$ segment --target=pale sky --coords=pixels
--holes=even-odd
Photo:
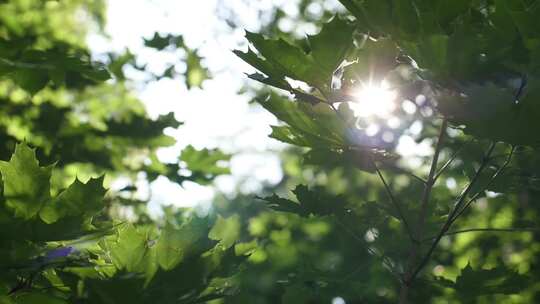
[[[163,35],[170,33],[182,35],[188,47],[196,48],[213,75],[212,79],[205,81],[202,89],[187,89],[182,79],[164,79],[146,84],[134,81],[135,89],[152,117],[173,111],[177,119],[185,123],[177,130],[167,130],[167,134],[174,136],[178,142],[173,148],[164,149],[158,152],[161,161],[174,162],[183,147],[190,144],[198,148],[221,148],[225,151],[236,153],[231,162],[232,175],[217,178],[216,185],[224,193],[233,193],[238,189],[244,193],[255,192],[264,184],[276,184],[282,177],[279,157],[276,152],[286,146],[269,138],[270,125],[276,124],[276,119],[258,106],[248,105],[250,96],[238,92],[246,80],[245,73],[255,71],[234,55],[231,50],[247,48],[243,28],[252,31],[257,31],[265,15],[259,16],[260,11],[268,11],[274,6],[280,6],[292,18],[298,15],[297,0],[202,0],[196,1],[174,0],[109,0],[106,30],[109,40],[97,35],[90,35],[89,44],[96,57],[108,51],[121,52],[127,48],[139,57],[139,64],[147,64],[152,71],[160,74],[169,63],[177,62],[181,54],[177,53],[158,52],[143,46],[143,38],[151,38],[156,31]],[[184,188],[160,178],[152,184],[151,188],[144,190],[144,183],[140,183],[142,197],[148,195],[148,189],[153,194],[151,206],[155,211],[158,204],[171,204],[179,206],[209,205],[214,197],[213,186],[202,186],[192,183],[184,183]],[[417,143],[407,135],[399,139],[398,152],[407,157],[410,166],[418,167],[420,161],[418,157],[431,152],[429,142]],[[316,33],[316,28],[309,24],[301,24],[292,28],[292,21],[285,19],[277,25],[283,30],[293,29],[299,36]],[[219,9],[232,12],[241,28],[232,29],[215,14]],[[339,5],[337,0],[324,1],[325,8],[316,3],[307,8],[315,16],[325,9],[335,9]],[[380,102],[363,105],[376,112],[381,111]],[[140,73],[127,71],[129,77],[140,80]],[[382,94],[367,93],[372,100]],[[411,129],[413,136],[421,131],[421,124],[417,130]],[[373,126],[376,133],[379,126]]]
[[[250,67],[235,56],[231,51],[245,45],[243,29],[231,31],[223,21],[214,16],[219,2],[225,3],[237,13],[240,21],[250,30],[257,30],[259,22],[255,7],[268,7],[272,1],[255,1],[260,3],[247,5],[238,0],[226,1],[209,0],[197,1],[161,0],[110,0],[108,6],[106,33],[111,37],[107,39],[94,35],[89,38],[90,48],[97,54],[113,50],[121,53],[127,46],[144,63],[157,72],[161,72],[168,62],[176,62],[175,54],[166,54],[143,47],[143,37],[151,38],[156,31],[162,34],[182,34],[188,47],[198,48],[214,78],[203,83],[203,89],[188,90],[181,79],[164,79],[144,85],[135,83],[137,91],[152,117],[173,111],[177,119],[186,123],[177,130],[167,130],[167,134],[174,136],[178,142],[175,147],[159,151],[159,158],[164,161],[175,161],[183,147],[190,144],[198,148],[221,148],[229,152],[236,152],[231,162],[232,175],[218,178],[216,184],[221,191],[232,194],[239,183],[243,192],[257,191],[263,183],[276,184],[282,177],[279,158],[274,151],[281,149],[283,145],[269,138],[270,125],[276,123],[275,117],[258,107],[248,104],[249,96],[237,94],[246,79],[243,73],[253,71]],[[213,187],[186,182],[183,188],[160,177],[151,187],[153,202],[181,206],[192,206],[199,203],[210,203],[214,194]],[[273,1],[278,4],[288,1]],[[135,72],[129,76],[137,77]]]

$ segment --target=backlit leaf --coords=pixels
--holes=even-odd
[[[0,161],[0,170],[4,184],[4,194],[6,198],[6,205],[15,212],[16,216],[29,219],[35,216],[46,202],[50,199],[50,181],[52,167],[40,167],[35,155],[35,151],[23,143],[16,146],[14,153],[9,161]]]

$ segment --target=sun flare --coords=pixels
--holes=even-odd
[[[357,100],[350,105],[356,117],[374,117],[384,118],[389,116],[396,107],[395,102],[397,97],[397,93],[389,87],[387,82],[383,81],[380,85],[376,84],[366,84],[356,89],[353,95]]]

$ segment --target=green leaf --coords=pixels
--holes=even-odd
[[[234,249],[235,255],[240,256],[248,256],[250,255],[257,250],[258,246],[257,240],[253,240],[249,242],[245,242],[237,243],[234,247]]]
[[[352,39],[354,27],[349,24],[338,17],[334,17],[329,23],[325,23],[319,33],[313,36],[308,36],[310,50],[310,54],[316,63],[320,65],[324,72],[326,77],[330,77],[343,61],[347,53],[353,45],[353,41]],[[327,79],[328,84],[331,79]]]
[[[365,16],[360,5],[354,0],[338,0],[352,15],[356,17],[358,23],[361,20],[363,20]]]
[[[144,39],[144,45],[147,47],[153,48],[159,51],[163,50],[169,46],[170,45],[172,45],[179,48],[184,46],[183,37],[180,35],[176,36],[171,34],[165,35],[167,36],[162,36],[157,32],[155,32],[153,37],[150,39]]]
[[[358,85],[358,83],[376,83],[382,80],[388,73],[396,67],[396,58],[399,54],[399,50],[395,42],[387,38],[380,38],[379,40],[373,41],[369,39],[362,43],[362,44],[355,52],[348,56],[350,61],[355,62],[349,65],[344,68],[344,73],[345,83],[352,83]]]
[[[437,15],[438,21],[441,25],[445,27],[456,18],[461,15],[469,9],[471,2],[470,0],[455,0],[451,1],[439,0],[437,7]]]
[[[407,34],[413,35],[417,33],[420,29],[420,19],[418,15],[417,10],[415,6],[414,1],[410,0],[398,0],[393,2],[393,14],[395,18],[396,23],[401,31]]]
[[[312,78],[308,73],[313,68],[314,64],[313,58],[309,56],[299,47],[288,42],[281,38],[277,39],[266,39],[263,35],[250,32],[246,32],[246,37],[260,53],[263,57],[271,63],[273,67],[284,72],[288,76],[300,80],[307,80],[304,78]]]
[[[517,104],[515,99],[515,89],[497,86],[490,84],[482,86],[472,85],[464,89],[464,94],[460,96],[450,95],[444,95],[440,97],[439,108],[442,113],[449,117],[456,126],[464,126],[464,132],[480,138],[485,138],[517,145],[540,146],[540,137],[535,133],[529,131],[540,128],[540,121],[536,118],[540,113],[540,104],[536,101],[540,96],[540,80],[535,78],[528,80],[528,90]]]
[[[440,34],[436,34],[421,38],[418,42],[411,42],[403,41],[403,47],[407,52],[417,63],[420,68],[424,69],[428,69],[435,73],[442,75],[446,75],[447,71],[447,57],[449,40],[449,36]]]
[[[158,118],[154,120],[150,119],[144,115],[136,115],[138,114],[131,115],[120,121],[118,120],[110,120],[107,125],[108,130],[103,132],[102,135],[110,135],[122,137],[130,137],[149,140],[155,137],[159,139],[160,135],[163,135],[163,129],[168,127],[173,128],[179,127],[182,123],[176,120],[173,112],[169,112],[168,114],[158,116]]]
[[[170,270],[174,268],[182,261],[184,257],[185,245],[190,243],[186,241],[186,235],[180,232],[169,224],[162,230],[160,237],[156,246],[157,250],[157,261],[160,267],[165,270]]]
[[[271,136],[282,141],[303,146],[331,148],[341,148],[347,145],[346,141],[347,128],[337,115],[332,110],[328,105],[320,103],[316,105],[312,105],[304,103],[296,103],[287,100],[272,93],[266,101],[260,101],[260,104],[267,110],[273,114],[280,120],[286,123],[289,127],[273,127],[273,132]]]
[[[119,269],[124,269],[130,272],[140,272],[144,270],[145,262],[144,260],[152,243],[149,238],[148,231],[143,229],[138,229],[131,224],[127,224],[118,229],[116,235],[105,240],[103,244],[104,248],[109,251],[114,265]]]
[[[347,203],[344,197],[331,194],[321,187],[314,187],[310,189],[307,186],[299,185],[293,191],[299,203],[296,203],[290,200],[279,197],[275,195],[267,198],[262,198],[262,200],[266,201],[271,209],[278,211],[294,213],[306,217],[313,215],[324,216],[340,214],[344,209]]]
[[[35,155],[35,151],[23,143],[17,145],[13,154],[9,162],[4,161],[0,161],[0,171],[4,184],[4,195],[6,198],[6,205],[15,212],[15,216],[29,219],[35,216],[46,202],[50,199],[50,181],[52,166],[44,167],[40,167]]]
[[[17,85],[18,85],[23,89],[32,95],[43,89],[48,83],[49,81],[48,73],[46,71],[38,69],[23,69],[25,68],[16,70],[13,76],[13,79]]]
[[[207,68],[202,65],[201,60],[202,62],[202,57],[199,56],[196,51],[192,50],[188,50],[188,55],[186,61],[187,68],[186,69],[185,78],[187,88],[190,89],[194,87],[202,88],[203,81],[210,78],[210,74]]]
[[[125,81],[126,77],[124,73],[124,67],[128,64],[136,66],[136,59],[135,55],[128,50],[126,50],[123,54],[115,55],[109,55],[111,61],[108,66],[109,69],[116,79],[120,81]]]
[[[234,215],[227,218],[224,218],[218,215],[217,220],[213,227],[210,231],[208,236],[210,239],[220,241],[220,244],[223,250],[229,249],[232,245],[233,246],[240,236],[240,230],[241,226],[240,219],[239,215]]]
[[[56,197],[45,204],[40,212],[40,216],[46,224],[50,224],[55,222],[61,218],[70,216],[80,216],[84,218],[90,218],[98,213],[103,209],[103,197],[106,191],[106,189],[102,187],[104,176],[99,178],[91,179],[85,184],[76,179],[70,186]]]
[[[346,203],[344,198],[340,196],[336,196],[329,193],[322,187],[313,187],[310,189],[306,186],[302,185],[298,185],[293,192],[298,200],[307,212],[314,214],[323,216],[328,215],[334,214],[340,211],[345,207]]]
[[[359,19],[371,28],[365,31],[367,32],[370,30],[375,31],[374,35],[381,34],[390,33],[394,32],[394,28],[392,12],[392,5],[394,1],[386,0],[365,0],[360,4],[362,11],[362,15],[366,20]]]
[[[208,227],[204,221],[197,219],[191,219],[179,228],[175,228],[169,224],[162,230],[161,235],[156,245],[157,255],[157,261],[160,267],[165,270],[172,270],[184,259],[199,251],[199,243],[204,239],[205,239],[208,232]]]
[[[179,159],[186,164],[186,168],[191,171],[195,175],[216,175],[229,174],[230,172],[229,168],[223,165],[223,162],[227,163],[230,159],[231,155],[223,153],[223,152],[217,149],[206,149],[206,148],[199,150],[190,145],[185,148],[182,151]]]
[[[286,81],[285,77],[303,81],[317,88],[327,91],[329,90],[333,73],[343,61],[348,51],[353,45],[352,35],[354,27],[335,16],[329,23],[324,24],[321,31],[316,35],[308,37],[309,52],[307,53],[299,47],[300,43],[290,43],[282,39],[266,39],[262,35],[249,32],[246,32],[246,37],[259,53],[261,58],[250,50],[246,53],[234,52],[240,57],[266,75],[267,79],[258,73],[249,77],[288,91],[292,89]]]
[[[277,211],[286,212],[290,213],[303,214],[304,210],[303,212],[301,205],[299,203],[292,201],[288,199],[282,198],[274,194],[270,197],[263,198],[259,198],[267,203],[269,208],[270,208]]]
[[[540,156],[536,149],[527,147],[517,147],[510,162],[504,170],[500,173],[487,190],[499,193],[523,193],[527,191],[540,191]],[[493,160],[492,165],[484,170],[485,171],[479,180],[478,184],[481,186],[486,184],[502,165],[502,159],[497,166]]]
[[[18,85],[29,93],[34,94],[44,88],[51,80],[57,86],[65,85],[69,88],[73,88],[78,89],[90,84],[95,84],[103,82],[107,80],[111,77],[105,66],[102,64],[91,62],[89,55],[79,50],[68,51],[60,47],[43,50],[26,49],[19,54],[12,54],[11,58],[3,58],[0,62],[0,73],[10,78]]]
[[[249,75],[250,78],[275,87],[285,90],[292,90],[291,86],[288,83],[284,78],[286,73],[278,68],[273,67],[271,63],[263,58],[260,57],[256,54],[250,49],[245,53],[238,51],[233,51],[237,56],[267,76],[257,73]]]
[[[528,277],[515,272],[503,265],[490,269],[473,269],[469,263],[465,268],[461,270],[461,274],[457,277],[455,282],[444,280],[440,280],[444,286],[455,289],[462,300],[473,300],[477,297],[482,295],[503,294],[508,295],[520,293],[524,289],[528,287],[530,283]]]

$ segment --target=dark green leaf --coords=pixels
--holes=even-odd
[[[455,289],[462,300],[471,300],[483,295],[503,294],[508,295],[513,294],[517,294],[529,285],[529,280],[526,276],[519,274],[504,266],[500,266],[490,269],[473,269],[469,263],[465,268],[461,270],[461,274],[457,277],[455,282],[444,280],[441,281],[444,286]]]
[[[35,151],[23,143],[16,146],[15,151],[9,162],[4,161],[0,161],[0,170],[4,184],[4,194],[6,198],[6,204],[10,209],[14,210],[16,216],[29,219],[35,216],[46,202],[50,199],[50,180],[52,167],[40,167],[35,155]]]
[[[48,224],[56,222],[60,218],[71,216],[80,216],[84,218],[90,218],[103,209],[103,197],[106,191],[106,189],[102,187],[104,176],[95,179],[91,179],[85,184],[76,179],[67,189],[62,192],[55,198],[46,203],[40,211],[40,217]]]

